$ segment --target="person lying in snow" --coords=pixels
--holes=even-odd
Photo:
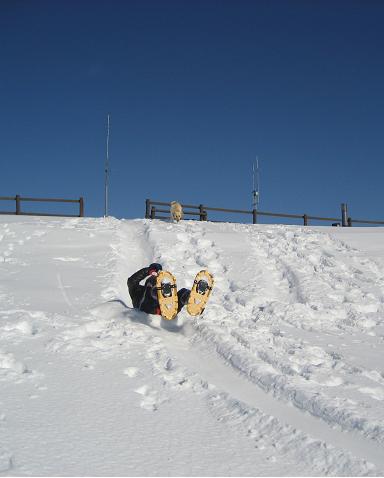
[[[149,314],[154,314],[161,315],[157,294],[156,285],[156,277],[158,273],[162,268],[161,264],[157,263],[153,263],[146,267],[141,269],[128,278],[127,283],[130,296],[131,296],[133,307]],[[187,304],[190,294],[190,290],[183,288],[177,291],[178,299],[178,312]],[[140,285],[140,282],[144,280],[146,277],[145,285]]]

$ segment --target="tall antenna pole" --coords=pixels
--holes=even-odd
[[[108,113],[107,120],[107,136],[106,151],[105,172],[105,200],[104,217],[108,217],[108,202],[109,174],[109,144],[110,122],[110,116]]]
[[[253,164],[253,192],[252,190],[253,198],[253,209],[256,210],[258,209],[260,197],[259,184],[260,183],[259,178],[259,168],[258,157],[256,157],[256,170],[255,167],[255,161]]]

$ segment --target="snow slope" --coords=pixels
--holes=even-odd
[[[124,475],[128,476],[203,475],[251,476],[380,475],[384,474],[384,230],[380,228],[308,228],[293,226],[218,224],[187,221],[177,224],[145,220],[121,221],[114,219],[52,219],[2,216],[0,222],[0,474],[5,476],[46,475]],[[176,276],[179,287],[190,287],[195,273],[206,267],[215,275],[215,289],[203,317],[191,318],[184,309],[172,323],[133,310],[126,286],[127,276],[156,260]]]

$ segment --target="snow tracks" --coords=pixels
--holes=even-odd
[[[152,259],[160,262],[176,276],[179,287],[189,287],[196,272],[205,267],[215,274],[215,290],[203,316],[192,320],[184,310],[180,315],[181,329],[190,346],[184,356],[178,355],[180,362],[200,380],[216,387],[215,393],[207,393],[212,411],[219,419],[244,428],[258,447],[276,449],[288,459],[305,463],[312,474],[374,474],[384,469],[382,450],[384,439],[384,374],[381,366],[383,355],[383,306],[384,276],[374,261],[356,254],[354,249],[324,233],[306,228],[282,226],[254,226],[190,222],[177,223],[146,222],[148,245],[153,251]],[[172,350],[172,339],[163,339],[171,354],[177,354],[177,350]]]
[[[282,226],[218,224],[183,221],[178,224],[148,220],[11,218],[0,223],[0,385],[0,475],[53,475],[60,473],[79,475],[251,475],[379,475],[384,473],[384,393],[383,348],[384,326],[384,276],[381,263],[316,229]],[[183,308],[177,320],[170,322],[133,310],[126,284],[128,275],[156,260],[176,276],[178,287],[190,287],[197,271],[207,268],[215,275],[215,286],[204,315],[193,319]],[[200,459],[190,460],[191,451]]]

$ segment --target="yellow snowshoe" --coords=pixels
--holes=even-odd
[[[190,315],[195,316],[200,315],[204,312],[205,307],[213,288],[214,280],[212,275],[208,270],[203,270],[198,272],[194,280],[187,306],[187,310]]]
[[[170,272],[166,271],[160,271],[156,279],[156,285],[157,293],[160,309],[161,314],[163,318],[167,320],[171,320],[175,318],[178,312],[178,301],[176,279]]]

